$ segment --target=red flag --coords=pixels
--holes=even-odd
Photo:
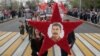
[[[67,8],[65,8],[64,4],[61,2],[60,6],[63,12],[66,13],[67,13]]]
[[[81,24],[82,24],[82,21],[71,22],[63,21],[62,22],[62,17],[61,19],[58,6],[56,3],[55,8],[53,14],[53,16],[52,16],[50,21],[41,21],[43,22],[39,21],[31,21],[33,20],[29,21],[29,23],[30,25],[36,28],[42,33],[44,34],[44,39],[43,43],[39,52],[39,55],[37,56],[42,56],[42,54],[44,54],[48,49],[56,44],[67,53],[70,54],[72,54],[70,52],[70,48],[68,44],[68,40],[67,42],[68,37],[67,37],[70,32],[71,32],[77,27]],[[50,38],[49,37],[47,33],[48,32],[48,28],[50,25],[50,24],[54,23],[57,22],[63,25],[64,26],[62,26],[64,31],[64,35],[63,38],[56,42],[54,41]],[[57,18],[57,16],[58,16],[58,17]]]
[[[39,3],[40,10],[45,10],[47,6],[47,3],[41,3],[40,5]]]
[[[57,3],[55,2],[51,4],[52,12],[54,10],[55,6]]]

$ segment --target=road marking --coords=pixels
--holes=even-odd
[[[29,44],[26,49],[23,55],[24,56],[31,56],[32,50],[31,51],[31,46],[30,45],[32,44]]]
[[[90,44],[78,34],[76,33],[75,35],[80,39],[83,44],[84,42],[84,45],[88,47],[88,49],[92,52],[97,56],[99,56],[100,54],[100,52]],[[87,54],[90,54],[87,52],[86,50]],[[94,55],[91,53],[93,55],[88,55],[90,56]],[[83,47],[83,49],[84,49],[84,48]]]
[[[21,37],[21,36],[8,48],[5,52],[4,52],[2,56],[12,56],[12,55],[16,49],[20,46],[23,41]],[[26,33],[23,37],[25,38],[27,35]]]
[[[6,37],[0,41],[0,47],[4,44],[14,36],[18,33],[17,32],[13,32],[15,33],[10,34]]]
[[[2,42],[0,45],[2,44],[2,46],[0,46],[0,55],[3,56],[31,56],[31,52],[32,52],[29,42],[28,37],[25,36],[29,36],[28,35],[24,36],[26,35],[23,36],[27,38],[24,39],[26,40],[22,41],[20,40],[22,40],[20,34],[21,33],[15,32],[6,32],[5,31],[4,36],[2,31],[1,34],[2,36],[0,37],[1,41],[0,42]],[[82,33],[75,33],[76,38],[77,36],[75,44],[73,45],[72,52],[73,54],[71,55],[76,56],[95,56],[93,55],[98,56],[100,55],[99,49],[100,51],[99,44],[98,46],[99,42],[98,44],[100,38],[98,37],[100,37],[99,33],[84,33],[86,34]],[[53,56],[53,52],[51,47],[49,50],[48,48],[48,56]],[[11,39],[6,39],[9,37]]]
[[[0,32],[0,37],[5,34],[8,32]]]
[[[16,50],[12,56],[22,56],[24,51],[29,43],[29,41],[28,37],[26,37],[22,44],[21,44],[17,50]]]
[[[74,44],[72,49],[75,55],[76,56],[84,56],[84,55],[81,51],[76,44],[77,43]]]
[[[13,43],[20,35],[20,33],[17,34],[11,39],[2,46],[0,48],[0,54],[2,54],[12,43],[13,45]]]
[[[76,39],[76,44],[78,47],[82,52],[83,54],[84,52],[84,56],[94,56],[84,44],[78,39]]]
[[[100,39],[100,34],[96,33],[93,33],[98,36],[99,36]]]
[[[89,38],[88,37],[87,35],[80,33],[80,37],[81,36],[93,46],[98,50],[100,50],[100,45],[99,45],[94,41]]]
[[[90,35],[86,33],[83,33],[86,35],[97,43],[100,44],[100,41],[96,39]]]
[[[94,37],[100,41],[100,37],[92,33],[89,34]]]
[[[13,32],[7,32],[7,33],[0,37],[0,41],[1,40],[6,37]]]

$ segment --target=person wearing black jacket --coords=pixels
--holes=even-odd
[[[33,35],[33,27],[28,24],[28,29],[29,39],[30,41]]]
[[[20,22],[20,26],[19,27],[20,33],[22,37],[23,41],[24,39],[24,37],[23,36],[25,31],[24,30],[25,26],[24,28],[24,25],[22,21],[18,21]]]
[[[43,37],[41,33],[36,29],[35,29],[33,33],[34,35],[34,36],[31,40],[31,44],[32,54],[30,55],[34,56],[38,56],[40,48],[41,48],[43,41]],[[47,56],[47,52],[46,52],[41,56]]]
[[[98,24],[97,23],[97,15],[95,14],[93,14],[91,18],[92,23]]]
[[[29,35],[29,39],[30,41],[33,35],[33,27],[29,25],[27,21],[25,19],[25,25],[26,31]]]
[[[12,18],[14,18],[16,16],[17,12],[14,10],[12,10],[11,13]]]
[[[18,12],[18,17],[21,17],[22,15],[22,13],[20,9]]]
[[[72,48],[74,44],[76,39],[75,40],[75,35],[73,30],[69,35],[68,33],[68,39],[69,47]],[[61,50],[62,55],[60,56],[68,56],[68,55],[65,51],[61,49]]]
[[[74,44],[76,39],[75,38],[75,34],[73,30],[68,36],[68,42],[71,48],[72,48]]]
[[[28,32],[28,23],[25,19],[25,27],[27,34]]]
[[[20,28],[20,34],[24,35],[24,25],[22,25],[24,24],[20,25],[19,30]]]

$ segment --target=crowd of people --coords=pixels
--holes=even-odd
[[[69,15],[80,18],[81,19],[86,21],[90,21],[95,24],[96,24],[100,23],[100,9],[85,9],[79,10],[78,8],[74,8],[74,9],[68,11],[68,15]]]
[[[39,30],[31,26],[27,21],[27,19],[29,19],[41,21],[48,21],[49,20],[51,16],[47,16],[46,14],[52,14],[52,9],[50,5],[48,6],[46,11],[40,11],[39,7],[37,5],[36,8],[34,10],[28,9],[30,8],[26,8],[24,11],[24,15],[26,20],[25,20],[25,24],[23,24],[24,22],[20,21],[21,24],[19,28],[20,30],[20,34],[23,35],[24,35],[24,31],[25,33],[24,29],[25,29],[29,37],[29,40],[31,44],[31,49],[32,51],[31,56],[38,56],[39,54],[40,49],[44,40],[44,35],[40,32],[39,31]],[[61,39],[59,35],[61,34],[59,33],[63,30],[61,30],[61,25],[57,24],[54,23],[52,26],[51,30],[52,36],[51,35],[52,38],[51,39],[55,42],[60,40]],[[65,36],[69,38],[67,39],[66,37],[66,44],[68,42],[70,48],[72,48],[74,44],[76,39],[75,38],[75,34],[73,30],[72,32],[67,35],[69,36]],[[63,49],[56,45],[54,45],[53,48],[55,50],[54,53],[55,56],[60,56],[58,55],[62,56],[66,56],[70,55],[63,50]],[[47,56],[48,54],[48,50],[43,54],[41,55],[43,56]],[[57,46],[60,52],[59,55],[57,52],[59,51],[56,51]],[[69,14],[71,15],[73,14],[70,14],[71,12]],[[22,40],[24,40],[23,37]],[[65,20],[68,21],[70,20]],[[34,18],[36,19],[33,19]]]
[[[51,6],[49,6],[47,7],[47,12],[46,11],[39,12],[39,8],[37,5],[36,8],[34,10],[28,9],[30,8],[26,8],[23,10],[17,10],[19,11],[15,10],[6,10],[8,9],[4,10],[0,10],[0,21],[2,21],[3,23],[4,19],[15,18],[16,16],[21,17],[23,17],[24,15],[25,19],[30,19],[35,18],[35,20],[43,21],[47,21],[48,16],[46,16],[46,13],[48,12],[48,14],[51,14],[52,11],[50,10],[52,9]],[[31,44],[31,48],[32,52],[31,55],[34,56],[38,56],[40,48],[41,48],[44,38],[44,36],[41,32],[40,33],[38,29],[36,29],[33,27],[25,20],[25,22],[24,22],[20,20],[19,23],[20,21],[20,25],[19,27],[20,33],[22,36],[22,40],[24,40],[23,36],[25,33],[26,31],[29,37],[29,40]],[[74,8],[74,9],[68,11],[67,15],[73,16],[74,17],[78,17],[83,20],[87,21],[91,21],[92,23],[97,24],[100,22],[100,10],[98,9],[99,10],[91,9],[93,10],[87,9],[82,9],[81,12],[78,8]],[[55,23],[52,25],[51,34],[52,32],[52,37],[51,39],[55,42],[60,40],[62,38],[58,38],[61,36],[59,36],[61,31],[61,25],[57,24],[59,23]],[[75,34],[73,30],[72,32],[68,34],[68,39],[66,37],[66,42],[68,41],[68,43],[70,47],[71,48],[72,48],[74,44],[76,39],[75,38]],[[68,56],[68,52],[67,54],[63,49],[60,48],[61,52],[61,56]],[[47,51],[41,56],[46,56],[48,55],[48,51]],[[46,19],[41,19],[40,15],[41,17],[41,15],[45,15],[44,18]],[[70,20],[65,20],[68,21]]]
[[[5,19],[8,20],[16,18],[16,16],[21,17],[23,17],[24,13],[24,12],[20,10],[8,9],[3,9],[5,10],[0,10],[0,22],[4,22]]]
[[[48,6],[47,9],[47,12],[46,12],[46,11],[39,12],[39,10],[37,6],[34,10],[32,10],[28,8],[26,8],[23,10],[15,11],[17,10],[4,10],[0,11],[0,21],[4,22],[2,21],[5,19],[7,19],[11,17],[11,18],[15,18],[16,16],[21,17],[23,17],[24,15],[25,19],[30,19],[35,18],[35,20],[43,21],[47,21],[48,20],[48,16],[46,16],[46,14],[48,12],[50,14],[51,14],[52,11],[51,10],[50,6]],[[38,29],[36,29],[33,27],[25,20],[25,22],[24,22],[20,20],[19,23],[20,21],[20,25],[19,27],[20,33],[22,36],[22,40],[24,40],[23,36],[25,33],[26,31],[29,37],[29,40],[31,44],[31,48],[32,52],[31,55],[34,56],[38,56],[39,52],[40,49],[44,40],[44,36],[40,31],[39,33]],[[67,15],[73,16],[74,17],[78,17],[83,20],[87,21],[91,21],[92,23],[97,24],[100,22],[100,10],[98,10],[92,9],[94,10],[87,9],[83,9],[80,11],[79,9],[75,8],[73,9],[68,11]],[[60,40],[61,39],[59,35],[60,35],[61,29],[61,25],[57,24],[59,23],[55,23],[52,25],[51,34],[52,32],[52,37],[51,39],[55,42]],[[71,48],[72,48],[75,42],[75,34],[73,30],[72,32],[68,34],[68,39],[66,37],[66,42],[68,41],[68,43],[70,47]],[[68,52],[67,54],[63,49],[60,48],[61,52],[61,56],[68,56]],[[47,51],[41,56],[46,56],[48,55],[48,51]],[[44,18],[41,19],[41,15],[44,15]],[[55,45],[53,47],[55,50]],[[68,21],[70,20],[65,20]]]
[[[26,29],[26,31],[29,36],[29,40],[31,44],[31,46],[32,54],[30,55],[34,56],[38,56],[40,48],[41,48],[44,38],[44,35],[36,29],[35,28],[31,26],[26,22],[25,26],[21,20],[20,22],[21,24],[19,28],[20,30],[20,34],[23,35],[24,35],[24,31],[25,33],[24,29]],[[59,34],[61,30],[60,29],[60,28],[61,26],[57,24],[54,24],[52,27],[52,32],[53,36],[52,40],[54,41],[58,40],[58,42],[60,38],[57,38],[60,37]],[[68,36],[68,40],[67,39],[66,37],[66,43],[68,41],[69,45],[72,49],[74,42],[75,44],[75,35],[73,30]],[[62,48],[61,51],[61,56],[67,56],[68,55]],[[48,51],[47,51],[41,56],[47,56],[48,55]],[[23,36],[22,39],[23,40],[24,40]],[[56,30],[57,28],[58,30]],[[57,35],[58,37],[56,37]],[[59,28],[59,29],[58,29],[58,28]]]
[[[21,35],[24,35],[24,33],[25,31],[24,31],[24,28],[26,31],[29,37],[29,40],[31,44],[31,50],[32,50],[32,53],[31,54],[32,56],[38,56],[39,53],[39,51],[41,47],[44,39],[44,35],[41,32],[38,31],[38,29],[36,29],[33,27],[25,20],[25,24],[23,24],[24,22],[20,21],[21,24],[19,28],[20,29],[20,33]],[[45,19],[41,19],[41,17],[40,17],[41,14],[39,14],[40,12],[36,12],[36,11],[33,13],[29,9],[26,10],[26,15],[25,18],[27,18],[27,19],[32,19],[34,16],[35,20],[38,20],[38,21],[47,21],[48,19],[47,18],[48,18],[48,16],[47,17],[45,17]],[[59,41],[60,38],[58,38],[58,37],[61,37],[59,35],[61,30],[60,29],[56,30],[56,28],[60,28],[60,26],[56,24],[52,26],[52,34],[54,38],[52,38],[53,41],[57,41],[58,40]],[[68,39],[66,38],[66,42],[68,41],[70,47],[72,48],[75,42],[75,35],[73,30],[70,34],[68,34]],[[60,48],[61,51],[61,56],[68,56],[68,54],[64,50]],[[45,52],[42,56],[47,56],[48,55],[48,51]],[[32,15],[32,17],[30,15]],[[66,20],[67,22],[68,20]],[[58,37],[55,36],[58,36]],[[55,46],[52,46],[55,47]],[[67,37],[67,36],[66,37]],[[23,38],[22,38],[23,39]],[[54,48],[55,49],[55,48]]]
[[[25,35],[24,34],[25,31],[22,29],[26,29],[26,33],[27,32],[29,36],[29,40],[31,44],[31,48],[32,52],[31,55],[34,56],[38,56],[40,49],[44,40],[44,36],[41,32],[40,33],[38,29],[36,29],[33,27],[25,20],[25,26],[22,21],[21,24],[19,28],[20,30],[21,35]],[[73,9],[68,11],[67,15],[73,16],[74,17],[78,17],[83,20],[88,21],[90,21],[95,24],[98,24],[100,21],[99,22],[100,16],[100,10],[98,10],[92,9],[94,10],[87,9],[83,9],[80,11],[79,9],[75,8]],[[35,20],[42,21],[47,21],[48,16],[46,16],[45,17],[46,13],[47,12],[43,11],[42,10],[42,14],[41,13],[39,10],[38,12],[38,7],[35,8],[37,9],[33,11],[28,8],[29,9],[25,9],[24,14],[25,12],[24,16],[25,14],[25,18],[30,19],[35,18]],[[54,42],[59,41],[61,39],[59,35],[60,35],[61,29],[61,25],[58,23],[53,23],[51,30],[52,35],[51,38]],[[68,39],[66,39],[66,43],[68,40],[68,43],[70,47],[71,48],[72,48],[74,44],[76,39],[75,38],[75,34],[73,30],[72,32],[68,34]],[[56,55],[57,56],[61,55],[59,56],[68,56],[69,54],[65,52],[62,48],[57,48],[60,49],[61,54],[57,55],[59,54],[56,53],[57,52],[59,51],[55,51],[55,53]],[[48,55],[48,51],[47,51],[41,56],[47,56]],[[53,47],[54,51],[56,49],[55,46],[57,47],[59,46],[55,45]],[[43,17],[46,19],[41,19],[41,15],[43,15],[45,16]],[[50,11],[51,8],[49,6],[48,8],[50,8],[50,9],[46,10],[48,11],[49,10]],[[67,20],[65,19],[66,21],[70,21],[67,19]],[[65,13],[64,15],[66,15]]]

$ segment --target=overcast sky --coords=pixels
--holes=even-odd
[[[18,0],[16,1],[20,1],[25,2],[29,0]]]
[[[20,2],[22,1],[23,2],[30,1],[28,0],[16,0]],[[55,2],[62,1],[67,1],[65,0],[54,0]],[[49,0],[41,0],[43,3],[43,1],[47,2]],[[2,1],[6,1],[4,0],[0,0],[0,2]],[[10,0],[5,0],[8,1]],[[15,0],[11,0],[13,1]]]

